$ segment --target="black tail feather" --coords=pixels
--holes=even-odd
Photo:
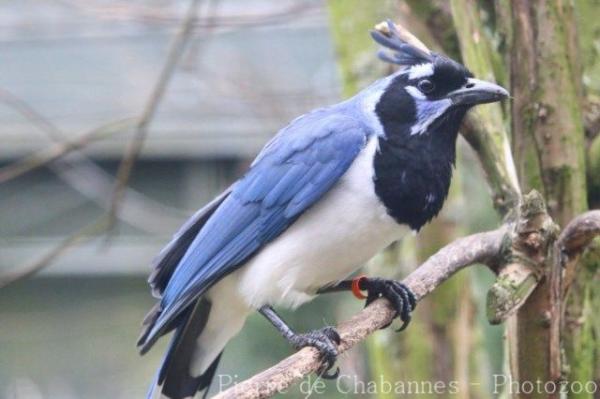
[[[171,399],[180,399],[192,397],[199,391],[205,390],[207,392],[219,362],[221,354],[220,353],[203,374],[198,376],[192,376],[190,368],[193,361],[194,350],[197,344],[197,339],[206,325],[212,304],[207,299],[199,299],[195,305],[188,314],[188,319],[177,328],[172,338],[168,351],[158,375],[156,390],[160,390],[163,395]]]

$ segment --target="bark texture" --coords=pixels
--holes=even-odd
[[[511,18],[510,68],[511,90],[514,97],[512,111],[513,150],[523,190],[534,188],[542,192],[547,202],[549,215],[563,227],[577,214],[587,209],[583,119],[581,109],[580,65],[577,52],[573,4],[568,1],[535,1],[512,1],[509,6]],[[520,311],[511,331],[513,378],[523,381],[558,381],[566,377],[562,353],[563,342],[567,350],[569,363],[577,364],[575,347],[580,344],[571,340],[579,333],[565,330],[563,272],[557,251],[552,251],[546,259],[544,277]],[[535,392],[522,397],[549,397],[545,392]],[[576,263],[566,270],[566,275],[575,274]],[[581,373],[573,369],[570,378],[580,379]]]

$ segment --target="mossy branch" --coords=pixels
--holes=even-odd
[[[494,206],[504,216],[517,207],[521,192],[515,166],[510,148],[509,135],[504,123],[501,104],[496,103],[474,108],[466,117],[462,134],[477,153],[488,178],[492,191]],[[463,63],[479,78],[494,82],[497,81],[494,70],[499,68],[492,63],[493,58],[491,44],[484,31],[482,23],[479,17],[479,8],[476,0],[451,0],[451,12],[459,42]]]
[[[487,313],[490,323],[497,324],[504,321],[516,312],[533,291],[545,273],[544,267],[550,251],[558,233],[558,227],[547,213],[546,206],[540,193],[534,191],[524,196],[517,221],[507,233],[504,240],[503,258],[504,266],[500,269],[498,278],[488,293]]]

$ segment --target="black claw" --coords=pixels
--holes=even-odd
[[[329,373],[329,370],[334,366],[332,365],[328,368],[323,368],[322,372],[321,369],[317,372],[320,377],[324,379],[327,379],[334,380],[338,378],[340,373],[340,368],[336,366],[336,370],[332,373]]]
[[[402,320],[403,322],[399,329],[394,330],[397,332],[401,332],[407,328],[410,323],[411,319],[410,313],[407,318]]]
[[[338,367],[334,373],[328,373],[333,367],[338,355],[337,345],[341,344],[341,338],[338,332],[332,327],[327,327],[317,330],[304,334],[295,335],[290,341],[296,349],[308,346],[315,347],[319,352],[323,363],[317,371],[317,374],[324,379],[336,379],[339,375],[339,369]]]
[[[404,296],[402,295],[401,290],[392,283],[388,286],[384,294],[384,298],[385,297],[392,302],[397,313],[401,320],[404,320],[406,315],[405,312],[408,306],[408,302],[404,300]]]
[[[410,289],[405,285],[397,281],[378,278],[369,278],[366,282],[365,287],[368,292],[368,296],[366,302],[366,306],[379,297],[385,297],[390,301],[396,311],[396,315],[403,323],[397,331],[402,331],[407,327],[411,320],[411,312],[416,308],[416,298]],[[381,328],[387,328],[388,325]]]
[[[398,284],[402,287],[403,291],[408,297],[409,302],[411,306],[411,311],[413,311],[416,307],[417,302],[414,294],[405,284],[401,283]]]
[[[395,283],[394,286],[394,290],[402,299],[402,303],[400,309],[399,315],[401,320],[406,323],[410,318],[410,313],[412,310],[412,306],[411,306],[408,294],[406,292],[406,287],[399,283]]]

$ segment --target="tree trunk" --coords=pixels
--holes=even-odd
[[[511,90],[514,97],[512,108],[513,147],[520,178],[524,191],[534,188],[542,192],[546,198],[550,215],[563,227],[576,215],[587,209],[587,195],[585,171],[584,132],[582,121],[579,63],[577,57],[573,8],[571,2],[534,0],[512,2],[512,42],[510,48],[510,66]],[[511,346],[517,350],[512,353],[513,378],[520,382],[557,381],[565,378],[561,343],[573,347],[573,333],[564,329],[563,311],[564,287],[577,270],[566,270],[564,280],[559,260],[550,257],[545,265],[546,275],[518,313],[510,334]],[[531,394],[521,393],[518,397],[559,397],[535,390]],[[585,303],[585,297],[575,300],[579,304]],[[578,288],[576,292],[585,294],[586,289]],[[571,350],[570,363],[575,360]],[[577,371],[572,377],[581,378]]]

